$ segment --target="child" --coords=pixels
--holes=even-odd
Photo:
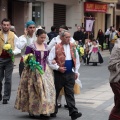
[[[89,63],[93,63],[93,66],[97,66],[97,63],[103,63],[103,59],[99,51],[99,45],[98,45],[96,40],[94,40],[93,39],[91,48],[89,52],[90,58],[89,59]]]
[[[85,41],[84,47],[83,45],[84,51],[84,56],[82,57],[84,62],[84,66],[86,63],[89,64],[88,60],[89,61],[88,55],[89,53],[89,51],[92,45],[91,40],[87,39]],[[86,62],[86,60],[87,60],[87,61]]]

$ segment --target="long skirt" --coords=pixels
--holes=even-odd
[[[109,119],[110,120],[120,120],[120,82],[115,82],[117,83],[110,83],[110,85],[114,94],[114,104],[115,104],[110,114]]]
[[[22,73],[21,79],[20,82],[17,93],[17,95],[15,103],[15,108],[22,111],[23,112],[28,112],[35,115],[44,114],[49,114],[54,113],[55,109],[55,98],[56,96],[54,84],[54,80],[52,70],[47,66],[46,65],[46,70],[44,74],[42,75],[40,75],[38,70],[37,70],[34,72],[33,72],[27,67],[25,67]]]
[[[90,54],[89,63],[103,63],[103,59],[100,53],[100,52],[95,53],[93,52]]]

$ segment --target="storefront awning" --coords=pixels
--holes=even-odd
[[[99,12],[106,13],[107,11],[107,4],[98,3],[94,2],[85,2],[84,5],[84,11],[87,12]]]

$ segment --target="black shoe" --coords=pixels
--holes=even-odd
[[[59,103],[58,104],[58,108],[61,108],[62,105]]]
[[[3,104],[8,104],[8,100],[3,99]]]
[[[68,105],[64,105],[65,108],[68,108]]]
[[[30,113],[29,114],[30,119],[31,118],[35,118],[35,115]]]
[[[50,117],[56,117],[56,113],[52,113],[51,115],[50,113]]]
[[[73,113],[71,116],[71,120],[75,120],[83,115],[81,114],[83,113]]]

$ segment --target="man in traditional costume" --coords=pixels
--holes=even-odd
[[[4,77],[5,79],[4,88],[3,103],[3,104],[7,104],[9,99],[10,99],[11,91],[11,84],[13,68],[14,64],[11,58],[11,55],[5,50],[3,50],[3,46],[8,43],[9,44],[11,45],[11,48],[14,55],[19,53],[19,51],[16,47],[16,42],[18,41],[18,37],[12,32],[10,31],[11,23],[10,25],[10,20],[6,18],[2,20],[1,25],[2,30],[0,32],[0,102],[2,99],[2,82]]]
[[[108,68],[110,72],[110,76],[109,80],[111,88],[114,94],[114,106],[110,114],[109,119],[110,120],[120,120],[120,39],[116,39],[118,40],[116,41],[111,54]]]
[[[48,49],[51,50],[52,48],[52,47],[61,42],[60,35],[62,30],[68,30],[68,27],[63,25],[62,24],[59,28],[59,35],[58,36],[53,38],[50,42],[48,46]],[[75,41],[71,36],[70,41],[71,43],[75,43]]]
[[[61,42],[60,36],[61,32],[61,31],[66,30],[68,30],[68,27],[64,25],[61,25],[59,28],[59,35],[58,36],[53,38],[50,43],[49,42],[48,49],[51,50],[52,48],[52,47]],[[63,90],[62,88],[61,93],[58,98],[58,106],[59,108],[63,105],[61,105],[62,97],[63,93],[64,95],[64,88]],[[80,93],[80,89],[78,85],[79,84],[75,84],[74,90],[75,88],[75,94],[79,94]],[[71,36],[70,41],[71,43],[75,43],[75,41]],[[64,103],[64,107],[67,108],[68,106],[67,107],[66,103]],[[65,100],[63,96],[64,102],[66,101]]]
[[[75,106],[75,102],[74,93],[73,89],[75,84],[75,79],[77,79],[78,75],[78,70],[80,66],[79,57],[78,53],[74,44],[70,43],[70,37],[71,37],[69,32],[67,31],[62,31],[60,35],[61,43],[58,44],[51,49],[48,59],[49,63],[49,65],[54,71],[54,77],[56,92],[56,109],[54,114],[51,114],[51,117],[56,117],[57,111],[58,113],[57,99],[62,88],[64,87],[65,96],[69,111],[69,115],[71,116],[72,120],[78,119],[77,118],[82,116],[82,113],[78,113],[78,109]],[[55,60],[57,64],[52,64],[52,61]],[[72,70],[74,67],[74,73]]]
[[[19,66],[19,73],[20,77],[24,68],[23,57],[26,49],[26,45],[27,46],[31,44],[35,41],[36,41],[36,37],[34,33],[35,33],[36,27],[35,26],[35,22],[33,21],[28,21],[26,24],[26,28],[24,32],[25,32],[25,34],[20,36],[19,39],[18,43],[17,41],[17,46],[21,51],[21,58]]]

